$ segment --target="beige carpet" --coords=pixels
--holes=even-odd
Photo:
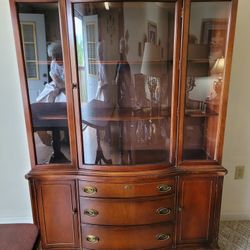
[[[250,221],[246,221],[242,220],[244,221],[222,221],[220,225],[219,241],[219,245],[221,250],[250,250]]]

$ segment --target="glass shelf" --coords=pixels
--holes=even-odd
[[[195,118],[195,117],[199,118],[200,117],[205,117],[218,116],[218,113],[213,111],[208,111],[204,112],[200,110],[186,110],[185,112],[185,116],[191,117]]]

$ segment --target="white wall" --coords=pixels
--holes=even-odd
[[[28,186],[28,182],[24,176],[29,170],[30,166],[25,128],[23,111],[21,97],[18,72],[12,27],[8,0],[0,0],[0,53],[1,57],[0,64],[0,134],[0,223],[19,222],[31,222],[32,220]]]
[[[149,21],[157,24],[157,38],[156,45],[160,39],[162,45],[164,53],[163,58],[166,59],[167,55],[167,49],[166,45],[168,44],[167,40],[168,28],[168,11],[167,7],[163,8],[159,6],[154,3],[136,3],[138,4],[130,3],[124,3],[124,32],[128,31],[129,35],[128,44],[129,48],[128,49],[127,59],[130,64],[131,70],[132,75],[140,73],[141,69],[141,64],[136,65],[131,62],[142,61],[142,54],[140,57],[138,54],[138,44],[140,41],[143,45],[143,40],[144,34],[148,37],[148,23]]]
[[[28,183],[23,176],[29,171],[30,166],[22,105],[13,36],[8,0],[0,0],[0,53],[1,57],[0,66],[1,85],[0,100],[0,120],[1,122],[0,137],[0,222],[16,222],[31,221],[31,211],[28,190]],[[250,91],[250,32],[249,28],[250,18],[249,12],[250,6],[250,0],[239,0],[239,6],[232,72],[228,112],[224,149],[223,165],[229,170],[229,174],[225,178],[222,208],[222,214],[224,218],[250,218],[250,201],[249,197],[250,189],[250,111],[249,107]],[[242,180],[233,180],[234,166],[239,164],[246,166],[245,178]]]
[[[250,17],[249,13],[250,5],[250,0],[239,0],[237,23],[236,32],[236,37],[234,47],[233,63],[232,68],[228,112],[226,129],[224,147],[223,164],[229,171],[225,178],[224,187],[222,207],[222,218],[246,218],[250,219],[250,154],[250,101],[250,28]],[[246,165],[244,180],[234,180],[234,169],[236,165]]]

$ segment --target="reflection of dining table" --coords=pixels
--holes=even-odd
[[[65,102],[60,102],[56,103],[35,103],[31,104],[31,108],[33,128],[33,132],[42,131],[52,131],[52,140],[53,154],[50,159],[50,163],[61,163],[69,161],[64,155],[61,151],[61,144],[60,131],[67,131],[68,126],[67,121],[67,107]]]
[[[97,150],[95,164],[101,164],[101,159],[107,164],[112,164],[112,160],[106,159],[103,153],[100,140],[100,130],[107,131],[104,133],[110,133],[110,128],[111,124],[119,124],[120,136],[120,147],[121,159],[123,159],[123,135],[124,125],[126,122],[131,123],[129,122],[135,123],[133,122],[146,121],[152,123],[165,119],[170,116],[170,109],[153,110],[149,108],[145,108],[140,110],[135,110],[131,108],[116,108],[113,104],[106,102],[93,99],[88,103],[83,105],[81,110],[82,116],[83,127],[83,131],[89,126],[97,130]]]
[[[100,127],[106,126],[108,122],[130,121],[153,120],[151,121],[166,119],[166,117],[170,117],[170,109],[168,108],[160,110],[153,110],[152,112],[150,108],[146,108],[138,110],[134,110],[133,108],[115,108],[115,106],[107,102],[96,100],[94,99],[82,107],[82,119],[84,123],[96,124],[96,126],[102,126]]]

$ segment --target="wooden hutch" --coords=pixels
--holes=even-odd
[[[217,249],[223,179],[227,171],[221,165],[234,35],[236,19],[237,0],[210,0],[116,1],[111,2],[80,0],[10,0],[11,10],[25,114],[32,170],[26,176],[29,182],[34,221],[40,229],[42,249],[103,249],[107,250],[130,249]]]

